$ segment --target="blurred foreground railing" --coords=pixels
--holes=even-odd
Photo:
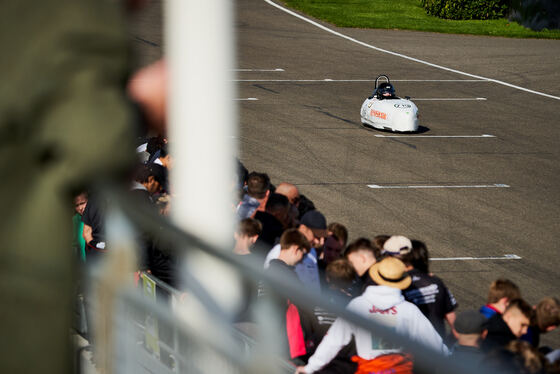
[[[179,292],[146,273],[141,276],[142,292],[123,277],[110,281],[116,271],[114,266],[106,266],[106,272],[97,271],[93,281],[92,300],[98,300],[94,313],[106,316],[95,328],[102,331],[101,338],[96,338],[93,345],[102,348],[93,354],[102,357],[108,372],[123,373],[286,373],[295,369],[280,358],[278,338],[283,332],[273,324],[275,311],[272,305],[258,302],[253,305],[257,332],[254,337],[249,337],[233,327],[231,311],[223,310],[218,300],[214,300],[199,281],[186,271],[182,276],[185,288]],[[109,246],[114,253],[131,251],[132,230],[122,228],[130,222],[169,246],[178,255],[183,255],[187,263],[192,255],[208,255],[230,266],[245,279],[255,283],[262,282],[270,289],[300,306],[311,310],[316,306],[328,310],[413,354],[417,371],[428,373],[472,373],[471,363],[454,361],[399,335],[382,325],[345,309],[342,303],[333,304],[319,294],[312,293],[296,282],[279,278],[276,273],[265,272],[259,261],[236,255],[229,249],[217,248],[178,228],[148,207],[136,204],[124,191],[110,190],[113,211],[107,221],[107,231],[114,231],[108,238]],[[126,264],[125,256],[113,254],[113,263]],[[484,369],[476,368],[479,373],[484,373]]]
[[[182,324],[174,312],[182,302],[183,293],[171,287],[150,274],[141,272],[136,290],[129,290],[120,295],[114,317],[115,331],[114,337],[118,340],[115,351],[115,373],[205,373],[209,372],[224,373],[245,373],[256,344],[252,338],[232,327],[221,332],[225,335],[229,335],[231,339],[217,341],[211,337],[204,336]],[[284,374],[293,372],[293,367],[287,362],[277,361],[278,366]]]

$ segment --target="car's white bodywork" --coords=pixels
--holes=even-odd
[[[379,76],[376,80],[376,89],[371,97],[367,98],[363,103],[360,111],[362,125],[374,128],[399,132],[414,132],[418,130],[418,108],[411,100],[400,98],[393,95],[389,99],[377,94],[378,81],[381,77],[385,77],[388,83],[390,82],[386,76]]]

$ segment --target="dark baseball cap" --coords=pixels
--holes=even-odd
[[[311,210],[304,214],[300,220],[300,223],[311,229],[316,237],[327,237],[327,222],[325,216],[317,210]]]
[[[465,310],[465,311],[458,313],[454,324],[454,327],[457,332],[461,334],[479,334],[483,332],[487,328],[487,324],[488,320],[484,315],[477,311],[473,310]]]

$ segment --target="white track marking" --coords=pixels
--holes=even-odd
[[[477,135],[382,135],[376,134],[375,137],[388,138],[496,138],[494,137],[496,136],[487,134]]]
[[[502,256],[479,257],[459,257],[437,258],[430,258],[431,261],[461,261],[478,260],[476,261],[485,260],[519,260],[523,258],[519,256],[514,254],[506,254]]]
[[[411,98],[411,100],[420,101],[485,101],[488,99],[484,98]]]
[[[315,83],[336,82],[334,83],[343,82],[375,82],[375,79],[332,79],[326,78],[324,79],[238,79],[233,81],[238,82],[270,82],[274,83],[279,82],[311,82]],[[491,81],[487,80],[475,79],[474,80],[462,79],[400,79],[394,79],[390,82],[438,82],[442,83],[449,82],[457,83],[464,82],[472,83],[481,82],[485,83]]]
[[[313,25],[332,34],[340,37],[365,47],[412,61],[443,70],[478,79],[490,81],[501,85],[553,99],[560,100],[560,97],[532,90],[505,82],[472,74],[435,64],[422,60],[384,49],[371,45],[348,36],[333,30],[279,5],[270,0],[264,0],[265,2],[289,14]]]
[[[235,69],[231,71],[242,72],[284,72],[285,70],[281,68],[277,68],[273,69]]]
[[[472,82],[489,82],[489,80],[483,79],[396,79],[391,81],[400,82]]]
[[[257,101],[260,99],[256,98],[237,98],[232,100],[236,101]]]
[[[374,189],[432,189],[455,188],[508,188],[511,186],[504,184],[500,184],[478,185],[383,185],[371,184],[367,187]]]

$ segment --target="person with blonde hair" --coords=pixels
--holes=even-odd
[[[500,278],[492,282],[490,286],[486,304],[480,308],[480,312],[487,318],[491,318],[494,314],[503,314],[511,300],[522,297],[518,286],[509,279]]]

